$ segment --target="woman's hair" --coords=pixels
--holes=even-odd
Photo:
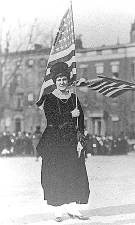
[[[52,78],[54,83],[56,84],[56,79],[60,77],[67,77],[68,82],[70,78],[70,76],[65,75],[61,73],[56,76]]]
[[[50,69],[51,77],[54,83],[56,84],[56,79],[59,77],[63,77],[63,76],[67,77],[68,81],[70,81],[70,73],[69,68],[67,63],[61,62],[57,62],[59,63],[54,63],[56,64],[52,65]],[[36,103],[38,107],[40,107],[46,99],[46,92],[44,89],[44,91],[41,98]]]
[[[67,77],[68,81],[70,80],[70,72],[68,66],[68,64],[63,62],[59,62],[55,64],[50,68],[50,72],[52,76],[53,82],[56,83],[56,79],[59,77],[63,77],[63,76]]]

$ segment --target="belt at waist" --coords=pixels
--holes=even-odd
[[[53,124],[47,124],[47,127],[55,128],[59,128],[60,129],[67,125],[74,127],[76,127],[73,122],[68,122],[70,123],[66,122],[65,123],[57,125]]]
[[[48,123],[47,127],[59,127],[57,125],[49,124]]]

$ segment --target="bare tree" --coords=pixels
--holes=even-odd
[[[13,96],[16,90],[17,84],[18,71],[22,65],[25,55],[23,54],[18,54],[18,58],[14,59],[18,62],[14,63],[10,49],[12,41],[12,36],[10,30],[7,30],[5,35],[4,52],[1,51],[0,60],[0,79],[1,77],[0,84],[0,117],[4,116],[2,114],[2,113],[6,107],[10,105],[10,102],[6,97],[7,90],[11,92],[10,94],[12,94]],[[35,19],[29,31],[26,36],[25,42],[21,40],[25,40],[20,38],[20,42],[16,47],[17,48],[13,50],[17,53],[21,51],[19,50],[22,49],[25,47],[24,51],[30,50],[33,43],[33,35],[35,27],[36,22],[37,20]],[[1,28],[0,42],[1,50],[3,49],[2,46],[3,29]],[[11,63],[12,65],[10,69],[9,74],[6,74],[5,72],[8,67],[10,67]],[[19,23],[20,30],[22,27]],[[12,96],[10,95],[10,99]],[[6,75],[6,79],[5,77]],[[11,90],[12,88],[12,92]]]

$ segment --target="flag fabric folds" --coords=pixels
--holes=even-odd
[[[74,27],[73,18],[72,5],[70,5],[70,6],[66,12],[62,19],[52,47],[50,54],[45,72],[45,76],[43,82],[40,92],[39,98],[37,102],[37,104],[39,107],[42,103],[41,99],[44,94],[50,93],[55,89],[55,85],[53,81],[52,76],[50,73],[50,70],[51,66],[58,62],[66,62],[68,65],[70,73],[70,82],[68,83],[72,84],[76,79],[76,69],[75,50],[75,42]]]
[[[87,80],[84,78],[79,78],[81,79],[77,81],[76,86],[79,87],[84,87],[86,86],[93,90],[94,90],[105,96],[114,98],[128,91],[135,91],[135,83],[124,81],[116,78],[111,78],[103,76],[98,76],[98,78],[96,79],[91,80]]]

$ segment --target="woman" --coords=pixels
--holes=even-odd
[[[85,160],[83,152],[80,157],[78,157],[77,148],[77,131],[76,126],[78,117],[78,127],[79,131],[83,133],[84,129],[84,117],[82,109],[79,100],[77,100],[77,109],[76,106],[76,96],[68,90],[68,83],[70,76],[68,69],[68,64],[60,62],[52,66],[50,70],[53,80],[56,85],[56,89],[51,93],[42,98],[42,101],[37,105],[41,105],[44,100],[44,111],[47,121],[47,126],[41,138],[37,147],[38,154],[42,157],[41,182],[43,188],[44,194],[44,198],[49,205],[56,206],[56,221],[63,221],[63,213],[65,212],[72,218],[76,217],[80,219],[89,219],[81,215],[77,208],[77,204],[84,204],[88,202],[89,194],[89,186],[87,174],[85,164]]]

